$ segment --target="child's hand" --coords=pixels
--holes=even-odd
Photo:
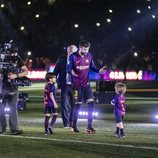
[[[111,105],[115,105],[115,100],[112,100],[111,103]]]
[[[56,108],[58,108],[58,104],[56,102],[54,105],[54,108],[58,109]]]

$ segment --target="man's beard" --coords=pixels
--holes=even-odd
[[[81,52],[81,55],[84,55],[85,53],[86,52]]]

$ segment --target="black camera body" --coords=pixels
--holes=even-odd
[[[5,43],[5,44],[1,46],[0,51],[0,74],[3,79],[4,74],[5,75],[8,75],[10,73],[17,73],[18,75],[18,71],[19,71],[17,67],[18,57],[19,59],[18,54],[18,47],[17,47],[12,44],[13,43],[12,39],[9,43]],[[31,84],[31,80],[27,77],[20,77],[22,78],[17,78],[13,80],[10,81],[11,85],[16,86],[30,86]]]

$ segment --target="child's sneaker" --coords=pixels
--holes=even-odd
[[[48,127],[48,132],[49,134],[53,134],[53,131],[51,127]]]
[[[114,138],[115,137],[119,138],[120,137],[119,133],[115,132],[114,134]]]
[[[124,138],[125,136],[125,134],[121,134],[119,138]]]
[[[96,130],[95,129],[91,127],[92,128],[87,128],[86,131],[86,133],[91,134],[95,134],[96,132]]]
[[[47,135],[48,135],[48,131],[45,131],[44,134]]]

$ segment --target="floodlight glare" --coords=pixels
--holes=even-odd
[[[77,28],[80,26],[78,24],[74,24],[74,27]]]
[[[28,51],[27,54],[29,57],[31,55],[31,51]]]
[[[111,19],[107,19],[107,22],[110,23],[111,21]]]
[[[137,12],[139,14],[142,12],[138,9]]]
[[[100,23],[96,23],[96,26],[99,27],[100,25]]]
[[[22,27],[21,25],[20,30],[24,30],[25,29],[23,25]]]
[[[132,28],[130,27],[128,27],[128,31],[132,31]]]
[[[113,13],[113,10],[111,9],[109,9],[109,13]]]
[[[4,8],[4,4],[1,4],[1,8]]]
[[[137,57],[138,55],[138,53],[136,52],[134,52],[134,57]]]
[[[152,15],[152,18],[155,19],[157,17],[154,15]]]
[[[158,119],[158,115],[155,115],[155,119]]]
[[[31,2],[29,1],[28,0],[27,5],[31,5]]]

